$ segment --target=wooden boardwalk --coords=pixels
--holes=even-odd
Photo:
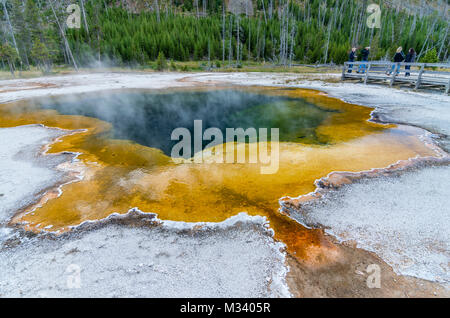
[[[411,85],[414,89],[427,88],[434,88],[443,89],[447,95],[450,89],[450,64],[426,63],[399,63],[375,61],[368,62],[345,62],[342,73],[342,80],[354,79],[358,79],[366,84],[370,82],[376,82],[388,84],[392,86],[396,84],[404,84]],[[396,72],[398,65],[400,65],[400,69],[399,73]],[[393,66],[395,66],[395,71],[390,74]],[[406,70],[407,66],[411,70]],[[407,71],[410,75],[406,76]]]

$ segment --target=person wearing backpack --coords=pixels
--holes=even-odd
[[[398,75],[400,70],[400,63],[404,61],[405,60],[405,56],[403,52],[402,47],[399,47],[396,52],[395,56],[394,57],[394,63],[396,63],[392,65],[392,67],[391,71],[387,73],[387,75],[391,75],[394,71],[396,68],[396,75]]]

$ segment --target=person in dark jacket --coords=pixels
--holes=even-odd
[[[357,48],[356,50],[356,48],[352,48],[352,49],[349,55],[349,62],[354,62],[357,56],[356,53]],[[350,64],[349,66],[348,73],[352,73],[353,64]]]
[[[363,62],[367,62],[369,57],[370,51],[370,47],[365,47],[361,52],[361,58]],[[365,73],[366,65],[367,64],[361,64],[357,73]]]
[[[412,48],[411,47],[407,55],[406,56],[405,62],[408,63],[414,63],[416,59],[416,53],[414,49]],[[408,71],[412,68],[410,67],[412,66],[409,65],[405,66],[405,68],[406,71],[405,76],[410,76],[410,72]]]
[[[398,75],[400,70],[400,63],[404,61],[405,60],[405,56],[403,52],[402,47],[399,47],[396,52],[395,56],[394,57],[394,63],[396,63],[392,65],[392,67],[391,71],[386,74],[391,75],[394,71],[396,68],[396,75]]]

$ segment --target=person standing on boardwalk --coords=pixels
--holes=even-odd
[[[397,68],[396,71],[396,75],[398,75],[400,70],[400,63],[404,61],[405,60],[405,56],[403,52],[402,47],[399,47],[396,52],[396,53],[394,57],[394,63],[396,63],[392,65],[392,67],[391,71],[386,74],[391,75],[393,71],[394,73],[395,68]]]
[[[416,53],[414,49],[412,48],[411,47],[407,55],[406,56],[405,62],[408,63],[414,63],[416,59]],[[410,76],[410,72],[408,71],[412,68],[410,67],[412,66],[408,65],[406,66],[405,67],[406,72],[405,75],[406,77]]]
[[[357,48],[356,50],[355,46],[351,51],[349,55],[349,62],[354,62],[357,56],[356,53]],[[349,66],[348,73],[352,73],[353,64],[350,64]]]
[[[361,52],[362,60],[363,62],[367,62],[369,57],[370,51],[370,47],[365,47]],[[359,68],[357,73],[363,73],[364,75],[366,68],[366,64],[361,64]]]

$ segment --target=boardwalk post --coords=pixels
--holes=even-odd
[[[364,84],[367,84],[367,81],[369,76],[369,72],[371,68],[371,64],[372,65],[369,61],[368,65],[367,70],[365,75]]]
[[[342,80],[345,80],[345,76],[346,66],[346,62],[344,62],[342,74]]]
[[[397,69],[397,66],[395,62],[393,65],[394,66],[394,70],[393,70],[390,82],[390,87],[392,87],[395,81]]]
[[[422,64],[418,77],[417,82],[416,80],[415,90],[416,90],[420,87],[422,76],[422,75],[424,71],[425,64]]]

